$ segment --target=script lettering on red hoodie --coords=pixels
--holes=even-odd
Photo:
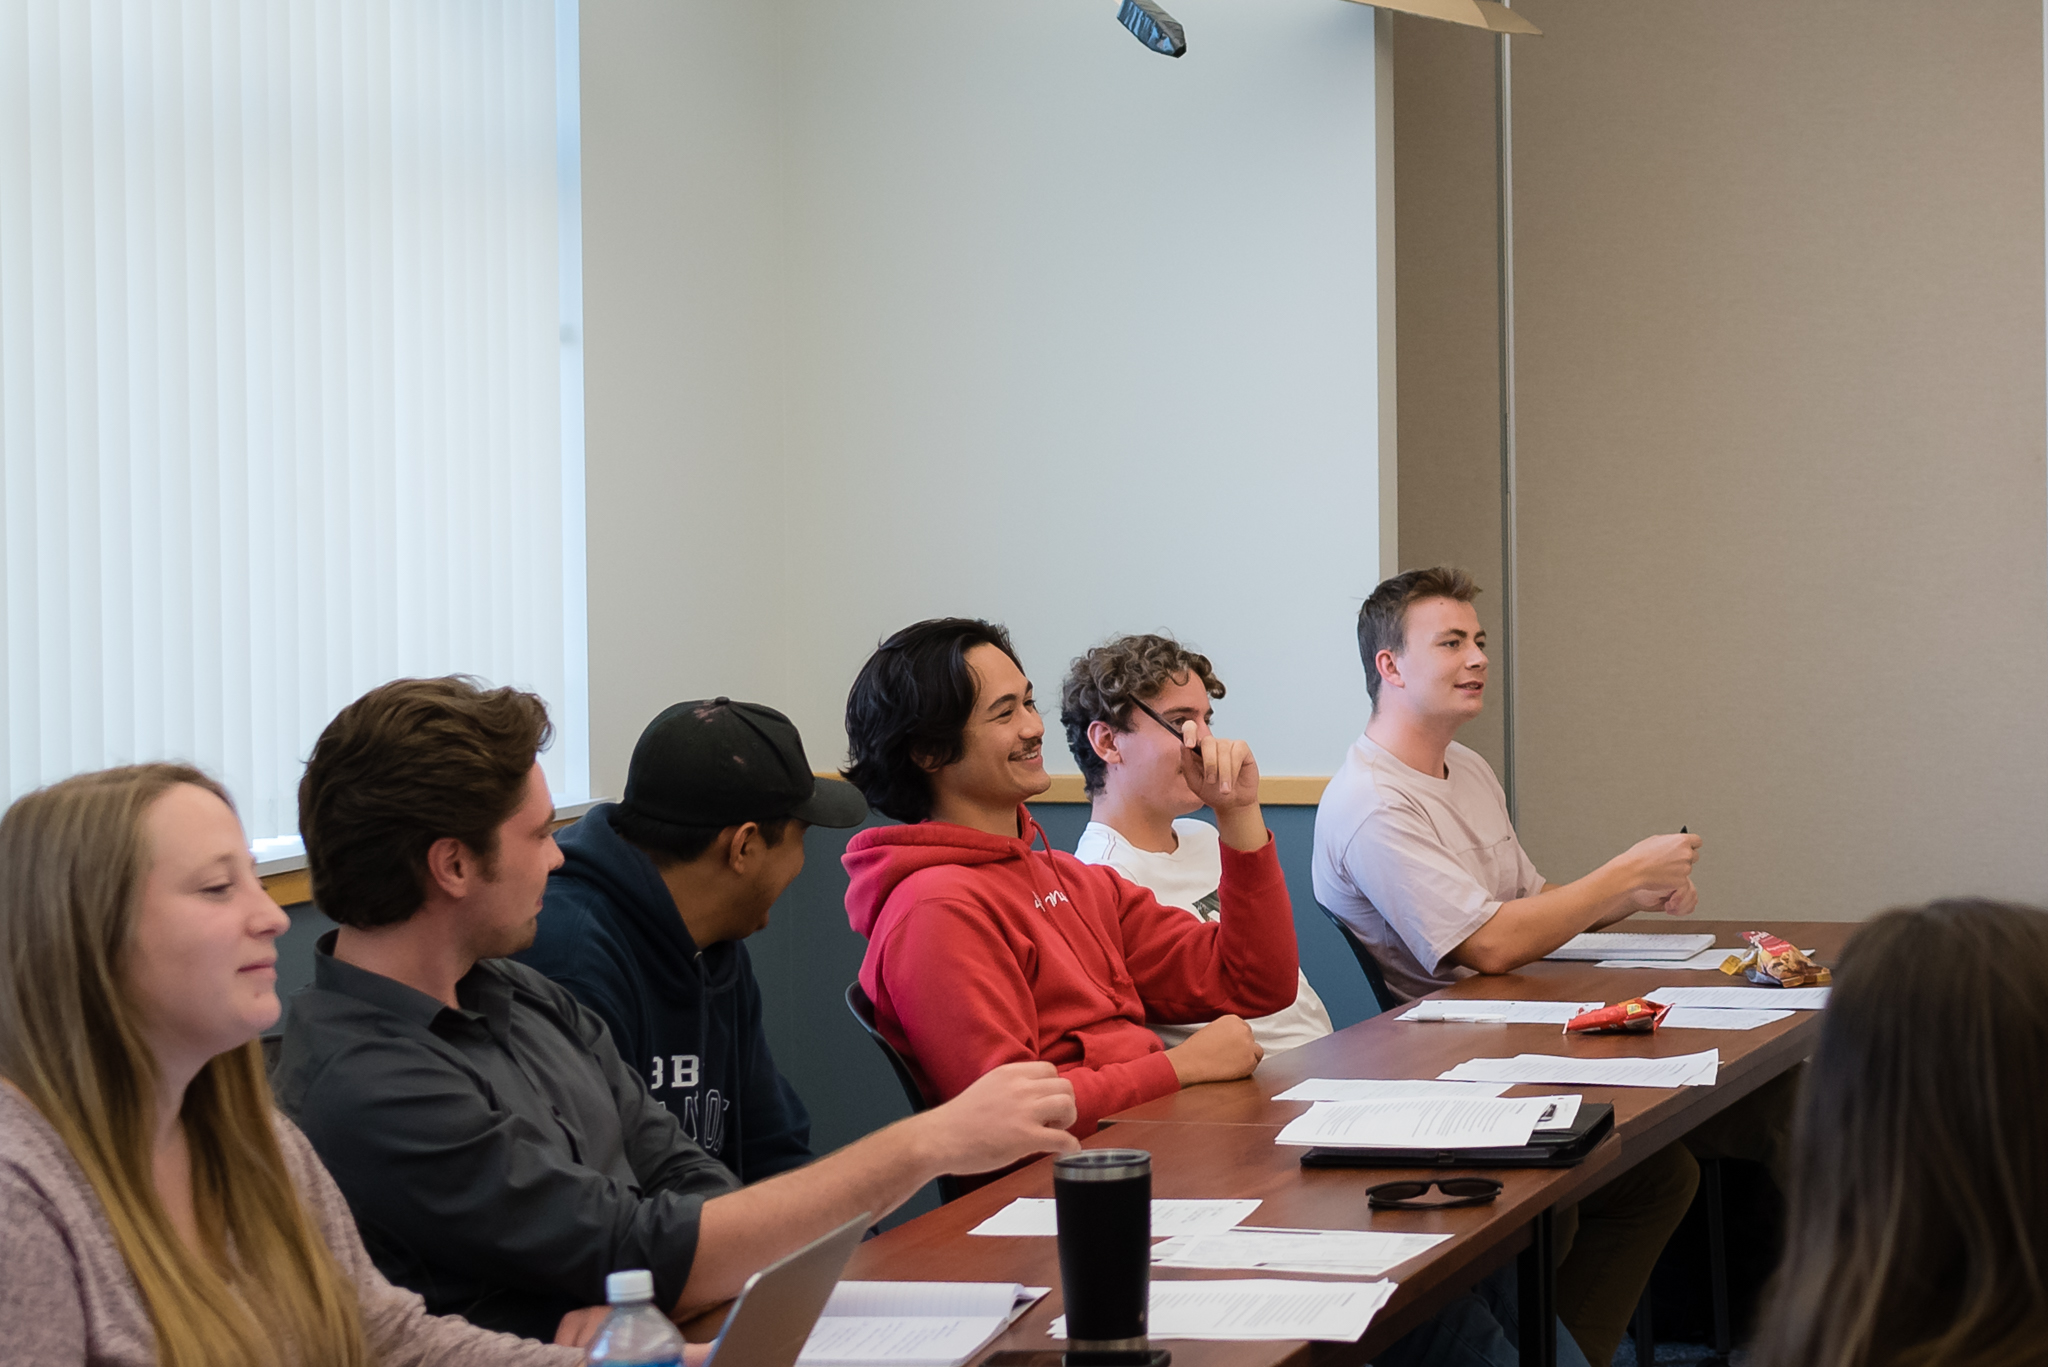
[[[949,1100],[996,1066],[1016,1061],[1050,1060],[1075,1088],[1078,1116],[1072,1132],[1085,1139],[1106,1115],[1175,1091],[1179,1082],[1161,1043],[1145,1023],[1202,1023],[1223,1014],[1259,1017],[1286,1008],[1296,997],[1298,960],[1291,905],[1272,840],[1253,854],[1222,848],[1221,920],[1204,924],[1112,871],[1045,848],[1044,832],[1021,805],[1019,839],[936,821],[861,831],[842,858],[852,881],[846,898],[851,925],[869,941],[859,980],[874,1003],[878,1029],[907,1059],[929,1101]]]

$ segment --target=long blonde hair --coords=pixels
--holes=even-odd
[[[162,1367],[265,1367],[284,1360],[305,1367],[368,1367],[356,1290],[335,1262],[293,1186],[273,1126],[271,1098],[255,1040],[211,1059],[187,1089],[181,1110],[191,1156],[194,1209],[206,1257],[192,1257],[168,1218],[151,1170],[151,1121],[157,1066],[126,995],[122,976],[151,855],[142,823],[151,804],[174,785],[192,784],[229,801],[219,784],[189,766],[152,764],[79,775],[21,798],[0,819],[0,1076],[13,1083],[53,1126],[94,1188],[151,1319]]]

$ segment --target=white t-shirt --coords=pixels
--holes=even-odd
[[[1162,905],[1182,907],[1203,921],[1215,921],[1220,913],[1220,837],[1215,827],[1200,820],[1180,819],[1172,824],[1179,843],[1172,854],[1140,850],[1107,825],[1091,821],[1085,828],[1074,853],[1084,862],[1109,866],[1131,882],[1149,889]],[[1329,1014],[1304,975],[1300,975],[1296,1002],[1279,1013],[1249,1021],[1254,1037],[1269,1056],[1329,1034],[1333,1029]],[[1170,1048],[1188,1039],[1201,1025],[1155,1025],[1151,1027]]]
[[[1317,902],[1341,919],[1376,954],[1392,992],[1405,1001],[1449,984],[1472,971],[1444,961],[1449,953],[1492,917],[1503,902],[1540,893],[1544,881],[1518,842],[1508,815],[1503,790],[1487,763],[1470,748],[1451,743],[1446,756],[1446,778],[1415,770],[1362,734],[1324,793],[1317,810],[1312,877]]]

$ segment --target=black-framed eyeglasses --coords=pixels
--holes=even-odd
[[[1132,703],[1167,730],[1185,747],[1186,739],[1183,730],[1142,700],[1133,698]]]
[[[1453,1177],[1430,1180],[1405,1180],[1382,1183],[1366,1188],[1369,1207],[1384,1209],[1444,1209],[1489,1203],[1498,1197],[1505,1186],[1500,1180],[1481,1177]],[[1447,1199],[1428,1201],[1419,1199],[1434,1187]]]

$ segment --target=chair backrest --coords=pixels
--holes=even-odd
[[[857,980],[847,987],[845,999],[849,1012],[884,1055],[904,1092],[913,1112],[924,1112],[931,1104],[926,1100],[904,1057],[879,1030],[875,1023],[873,1003]],[[951,1202],[962,1193],[956,1177],[943,1175],[936,1179],[941,1202]]]
[[[1318,901],[1318,908],[1338,931],[1355,956],[1381,1011],[1391,1010],[1402,1004],[1392,993],[1386,981],[1382,967],[1368,946],[1358,938],[1348,925]]]

